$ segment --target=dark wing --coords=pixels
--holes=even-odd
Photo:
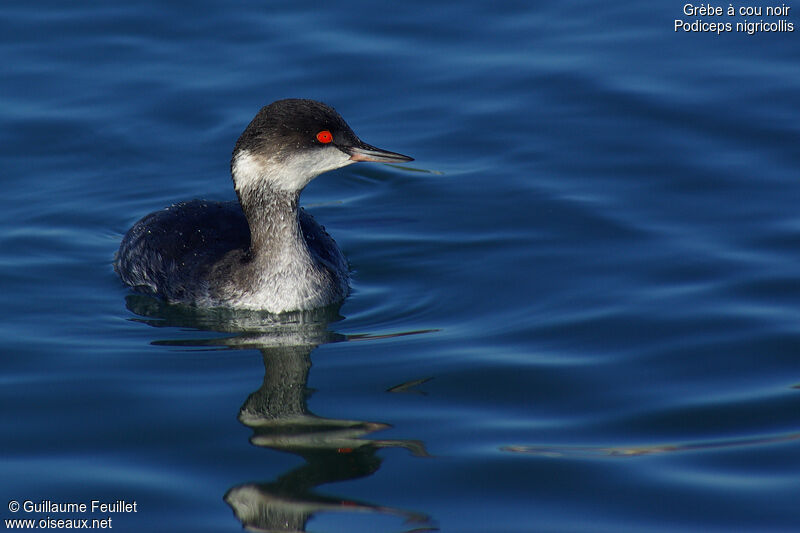
[[[195,200],[174,205],[162,210],[149,214],[134,225],[123,239],[114,265],[116,270],[124,282],[139,291],[159,296],[170,301],[192,301],[205,290],[203,284],[209,269],[227,253],[237,249],[248,249],[250,242],[250,234],[247,222],[238,202],[211,202]]]

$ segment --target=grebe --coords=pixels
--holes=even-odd
[[[411,157],[377,148],[362,142],[334,109],[320,102],[302,99],[278,100],[261,109],[236,142],[231,161],[231,174],[239,202],[211,202],[196,200],[176,204],[146,216],[136,223],[123,238],[114,266],[123,281],[137,291],[157,296],[171,303],[181,303],[204,307],[223,307],[264,310],[274,313],[318,308],[342,301],[350,290],[347,261],[335,242],[313,218],[298,207],[299,197],[305,186],[319,174],[360,161],[395,163],[411,161]]]

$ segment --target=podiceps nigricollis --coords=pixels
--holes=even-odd
[[[172,303],[182,303],[205,307],[226,307],[265,310],[274,313],[317,308],[342,301],[349,291],[349,278],[346,260],[335,242],[313,218],[298,207],[300,193],[311,180],[322,173],[360,161],[395,163],[411,161],[410,157],[376,148],[361,141],[333,107],[311,100],[287,99],[277,101],[261,109],[237,140],[231,162],[231,173],[239,202],[209,202],[196,200],[177,204],[146,216],[135,224],[123,238],[114,266],[123,281],[137,291],[158,296]]]

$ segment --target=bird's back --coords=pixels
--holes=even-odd
[[[250,242],[250,232],[245,216],[237,202],[211,202],[195,200],[176,204],[145,216],[132,227],[122,241],[115,263],[115,269],[124,282],[138,291],[158,296],[172,302],[193,302],[203,297],[207,290],[205,282],[209,269],[229,252],[239,249],[246,250]]]

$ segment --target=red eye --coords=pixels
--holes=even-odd
[[[316,134],[316,137],[319,142],[325,144],[332,142],[333,138],[331,132],[327,130],[322,130]]]

